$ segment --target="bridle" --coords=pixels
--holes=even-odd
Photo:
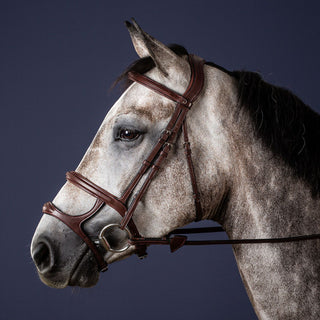
[[[124,252],[131,246],[135,246],[135,253],[141,258],[145,256],[147,246],[153,244],[161,244],[170,245],[171,251],[175,251],[184,245],[191,245],[261,243],[283,242],[296,241],[320,238],[320,234],[284,238],[262,239],[216,240],[187,240],[186,234],[216,232],[225,231],[220,227],[176,229],[162,238],[146,238],[141,236],[132,218],[138,204],[146,192],[151,182],[156,175],[176,141],[177,136],[182,129],[183,133],[184,146],[191,182],[196,211],[196,221],[201,220],[203,216],[201,202],[192,160],[190,143],[188,137],[186,121],[186,116],[203,89],[204,81],[203,60],[193,55],[188,56],[191,72],[189,84],[183,96],[144,75],[131,71],[127,74],[129,79],[138,83],[175,102],[176,106],[170,120],[146,159],[141,164],[140,168],[127,187],[121,197],[117,197],[94,183],[76,171],[67,172],[65,179],[97,199],[89,212],[75,216],[68,215],[60,210],[51,202],[44,203],[43,213],[53,216],[60,220],[75,232],[87,245],[91,250],[96,258],[100,271],[106,271],[108,266],[104,259],[101,244],[107,251],[116,252]],[[83,228],[84,223],[98,213],[105,204],[116,210],[122,217],[120,224],[108,224],[99,232],[99,241],[93,241],[85,232]],[[113,245],[109,235],[116,229],[120,229],[127,234],[128,241],[120,248]],[[144,176],[145,178],[140,188],[131,200],[134,191]]]
[[[191,70],[191,75],[189,84],[184,94],[180,95],[146,76],[135,72],[128,72],[129,79],[141,84],[176,103],[176,108],[164,131],[146,159],[143,162],[139,170],[127,187],[121,197],[117,197],[97,185],[77,172],[73,171],[67,172],[66,177],[68,181],[96,198],[94,206],[86,213],[81,215],[75,216],[68,215],[59,209],[51,202],[46,203],[43,208],[43,213],[51,215],[59,219],[79,235],[92,251],[96,258],[101,271],[106,270],[107,266],[102,254],[95,242],[92,241],[84,231],[82,226],[85,222],[96,214],[104,205],[108,205],[118,212],[123,217],[120,224],[109,224],[102,229],[99,236],[100,243],[109,251],[116,252],[121,252],[126,250],[133,244],[136,248],[136,253],[141,257],[146,256],[146,246],[155,242],[155,239],[147,239],[141,236],[132,218],[136,208],[162,164],[167,157],[171,148],[174,143],[179,132],[182,127],[184,134],[184,142],[185,152],[188,164],[196,209],[196,221],[201,220],[202,216],[202,208],[200,202],[200,195],[198,189],[191,156],[191,152],[185,119],[188,112],[201,92],[204,84],[203,60],[193,55],[189,55],[189,62]],[[129,241],[123,248],[114,248],[108,240],[106,234],[114,228],[119,228],[127,233]],[[185,241],[185,237],[176,236],[168,241],[173,251],[178,249]],[[132,201],[128,204],[130,197],[140,181],[146,174],[146,178],[139,190],[135,195]]]

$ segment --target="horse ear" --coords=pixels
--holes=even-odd
[[[144,31],[140,27],[132,17],[132,23],[127,21],[125,22],[129,32],[135,49],[140,58],[143,58],[149,56],[152,58],[160,72],[165,76],[168,76],[169,70],[172,65],[181,64],[181,58],[165,45],[148,34]]]

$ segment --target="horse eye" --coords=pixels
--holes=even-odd
[[[139,131],[125,128],[126,129],[121,129],[118,136],[120,140],[125,141],[132,141],[136,139],[140,136],[140,132]]]

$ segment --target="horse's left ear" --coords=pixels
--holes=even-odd
[[[135,49],[140,58],[149,56],[152,58],[160,72],[165,76],[168,76],[170,72],[169,70],[174,66],[178,66],[182,64],[185,64],[185,60],[177,55],[170,49],[165,45],[148,34],[144,31],[140,27],[132,17],[132,23],[127,21],[125,22],[129,32]]]

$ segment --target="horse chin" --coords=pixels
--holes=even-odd
[[[88,288],[96,285],[99,279],[99,272],[97,263],[95,258],[90,251],[87,251],[85,255],[79,261],[71,275],[70,279],[68,283],[69,286],[75,286]]]
[[[88,249],[79,259],[72,268],[71,270],[60,270],[53,277],[53,274],[49,275],[41,274],[41,272],[38,273],[41,281],[46,285],[53,288],[60,289],[66,288],[67,286],[90,287],[96,285],[99,279],[99,274],[98,265],[95,258]]]
[[[68,281],[64,282],[60,281],[53,281],[45,277],[41,274],[39,272],[39,277],[42,282],[46,285],[52,288],[58,289],[62,289],[68,286]]]
[[[119,253],[109,253],[105,256],[106,260],[107,263],[110,264],[123,260],[132,255],[136,253],[136,248],[133,246],[130,247],[130,248],[123,252]]]

